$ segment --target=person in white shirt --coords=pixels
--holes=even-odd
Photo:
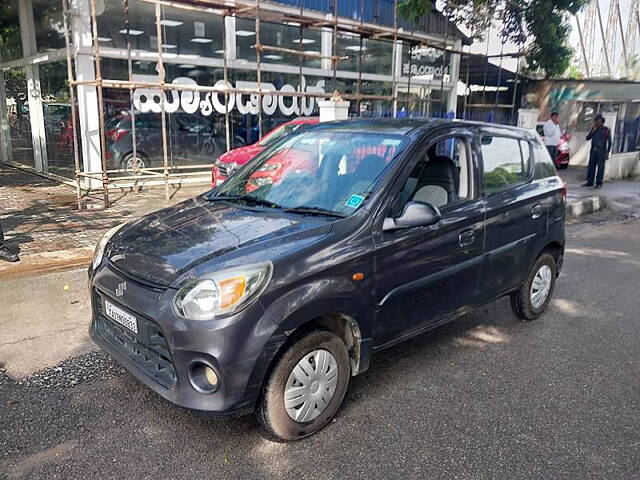
[[[562,133],[559,125],[558,112],[553,111],[551,114],[549,120],[545,123],[543,128],[544,138],[544,142],[552,159],[554,162],[558,152],[557,147],[560,142]]]

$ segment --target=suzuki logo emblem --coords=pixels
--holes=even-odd
[[[122,282],[116,287],[115,292],[116,296],[120,297],[123,296],[124,292],[125,291],[127,286],[126,282]]]

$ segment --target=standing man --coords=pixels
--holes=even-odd
[[[558,153],[557,147],[560,142],[562,134],[559,124],[558,112],[555,111],[551,113],[549,120],[545,123],[543,128],[544,142],[554,163]]]
[[[605,119],[601,114],[597,114],[594,120],[594,125],[585,140],[591,140],[591,147],[586,182],[582,186],[594,186],[594,178],[595,180],[595,188],[601,188],[603,181],[606,160],[608,159],[612,144],[610,129],[604,125]]]
[[[0,260],[11,262],[15,262],[19,261],[18,255],[11,252],[7,249],[4,242],[4,238],[1,223],[0,226]]]

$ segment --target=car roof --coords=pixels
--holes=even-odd
[[[319,117],[298,117],[294,119],[284,123],[285,125],[308,124],[306,123],[313,124],[319,123]]]
[[[383,133],[419,137],[436,128],[447,126],[474,127],[480,127],[496,131],[509,131],[516,135],[529,136],[530,134],[529,130],[517,127],[507,125],[484,122],[473,121],[454,119],[442,119],[422,117],[402,118],[396,118],[382,117],[384,118],[366,119],[354,119],[328,122],[317,125],[313,129],[325,129],[334,131]]]

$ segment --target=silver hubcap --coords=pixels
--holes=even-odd
[[[547,265],[543,265],[536,273],[531,286],[530,293],[530,300],[533,307],[537,309],[543,305],[549,294],[552,281],[552,273],[551,268]]]
[[[285,408],[290,418],[297,422],[308,422],[319,416],[326,408],[333,397],[337,386],[338,368],[336,360],[332,354],[326,350],[320,349],[311,352],[301,359],[293,369],[287,380],[284,393],[284,402]]]
[[[127,160],[126,166],[126,170],[131,171],[137,171],[145,167],[144,162],[141,157],[132,157]]]

